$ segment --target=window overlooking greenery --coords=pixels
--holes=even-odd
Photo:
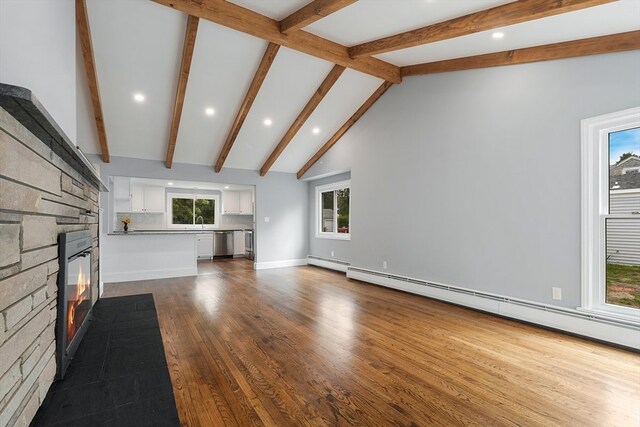
[[[338,226],[337,233],[349,233],[349,215],[350,195],[350,191],[349,187],[344,189],[339,190],[335,190],[337,202]]]
[[[318,209],[318,228],[316,236],[319,237],[345,239],[349,239],[350,233],[350,185],[349,181],[344,181],[339,183],[321,186],[316,187],[316,197]]]
[[[212,195],[176,194],[169,194],[171,217],[171,221],[169,226],[208,226],[208,228],[215,227],[217,223],[218,213],[217,209],[218,205],[218,196]]]
[[[583,166],[582,183],[582,207],[583,211],[582,234],[582,309],[614,317],[622,316],[636,319],[640,310],[640,174],[634,172],[640,165],[640,107],[582,120],[582,162]]]

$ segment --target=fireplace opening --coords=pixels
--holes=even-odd
[[[92,310],[91,261],[92,239],[90,231],[79,231],[61,234],[59,238],[59,255],[60,269],[58,279],[58,303],[57,336],[58,379],[62,379],[86,331],[91,320]]]

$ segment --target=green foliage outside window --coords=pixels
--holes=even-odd
[[[172,224],[179,225],[187,225],[202,224],[198,217],[203,217],[202,223],[205,225],[215,225],[215,200],[213,199],[178,198],[174,197],[172,200]]]
[[[188,198],[172,198],[172,224],[193,224],[194,220],[193,211],[193,199]]]
[[[337,207],[338,219],[338,233],[348,233],[350,224],[349,223],[349,210],[350,188],[345,188],[347,189],[336,190]]]
[[[211,199],[196,199],[195,202],[195,214],[196,218],[202,216],[204,225],[211,225],[215,224],[215,200]],[[198,225],[201,222],[197,221]]]

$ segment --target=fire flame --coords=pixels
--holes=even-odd
[[[82,266],[79,266],[79,271],[75,288],[75,295],[70,295],[70,305],[68,311],[68,320],[67,325],[68,329],[67,334],[67,340],[70,341],[73,337],[75,335],[76,329],[75,321],[76,309],[81,303],[87,299],[85,292],[89,286],[88,281],[82,269]]]

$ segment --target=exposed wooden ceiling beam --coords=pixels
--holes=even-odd
[[[352,58],[359,58],[435,42],[502,27],[595,6],[611,2],[616,0],[520,0],[428,26],[350,47],[349,54]]]
[[[230,152],[244,122],[270,68],[275,58],[280,46],[274,43],[269,43],[261,61],[234,121],[223,147],[215,164],[214,168],[215,172],[220,172],[228,155]]]
[[[487,54],[408,66],[402,68],[403,76],[411,76],[472,69],[518,64],[575,57],[640,49],[640,30],[623,33],[571,41],[520,49]]]
[[[224,0],[152,0],[155,2],[210,21],[266,40],[325,60],[346,67],[395,83],[401,82],[400,68],[392,64],[373,58],[362,58],[354,59],[350,58],[347,47],[304,31],[299,30],[284,34],[280,32],[280,22]]]
[[[340,65],[335,65],[324,80],[285,134],[282,139],[270,155],[260,170],[260,176],[264,176],[269,170],[296,134],[313,112],[346,68]]]
[[[300,179],[325,153],[336,144],[339,139],[365,114],[368,110],[387,90],[394,83],[388,82],[384,82],[363,104],[342,126],[306,163],[297,173],[297,178]]]
[[[173,116],[166,156],[166,167],[171,168],[172,166],[178,132],[190,70],[197,33],[198,28],[199,18],[189,14],[188,19],[183,48],[181,65],[177,89]]]
[[[356,2],[358,0],[315,0],[280,21],[280,31],[285,34],[300,29],[339,10]]]
[[[101,150],[102,161],[109,164],[110,158],[109,150],[104,121],[99,87],[94,57],[91,34],[86,4],[86,0],[76,0],[76,18],[78,35],[82,50],[83,58],[93,109],[97,133]]]

